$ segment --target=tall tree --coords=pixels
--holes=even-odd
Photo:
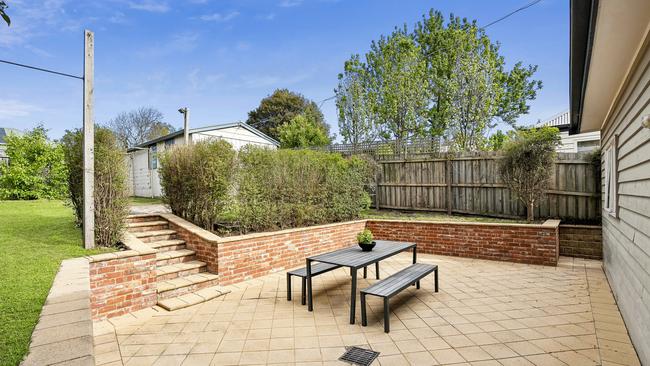
[[[302,95],[285,89],[276,89],[272,94],[262,99],[258,107],[248,113],[248,118],[246,123],[258,129],[271,137],[279,139],[277,128],[286,123],[290,123],[294,117],[301,114],[308,115],[329,135],[329,126],[325,121],[322,113],[316,103],[306,98]]]
[[[6,8],[7,10],[8,6],[4,0],[0,0],[0,17],[6,22],[9,27],[11,23],[11,20],[7,13],[6,12]]]
[[[367,84],[369,81],[365,68],[358,55],[353,55],[352,58],[345,63],[344,72],[338,75],[339,82],[335,92],[338,115],[339,131],[342,136],[345,143],[349,143],[356,147],[360,143],[376,141],[378,131],[373,110],[372,98],[366,92]]]
[[[163,136],[168,134],[174,130],[173,126],[167,123],[162,122],[163,114],[155,108],[147,107],[142,107],[135,110],[121,113],[109,122],[108,126],[114,132],[119,143],[128,148],[135,146],[143,142]]]

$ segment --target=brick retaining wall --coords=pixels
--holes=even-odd
[[[123,241],[131,250],[96,255],[87,257],[89,262],[91,315],[93,320],[98,320],[121,315],[153,306],[157,303],[156,285],[156,251],[142,243],[130,234],[126,233]]]
[[[368,220],[367,225],[377,239],[417,242],[418,246],[418,252],[434,254],[534,264],[549,265],[556,266],[559,253],[558,220],[548,220],[542,225],[515,224],[430,222],[389,220]]]
[[[568,256],[591,259],[602,259],[602,226],[574,225],[560,225],[559,233],[560,249],[560,254],[564,256]]]

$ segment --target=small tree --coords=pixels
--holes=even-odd
[[[296,116],[288,123],[286,123],[277,128],[278,136],[282,148],[302,148],[314,146],[324,146],[329,144],[331,140],[324,129],[314,120],[307,115],[301,114]]]
[[[12,134],[6,137],[7,143],[6,153],[9,158],[9,164],[0,164],[0,199],[37,199],[41,198],[50,199],[63,198],[66,193],[66,168],[64,162],[63,151],[60,145],[47,140],[47,130],[40,126],[23,135],[16,135]]]
[[[505,184],[510,188],[520,201],[527,206],[527,221],[534,221],[534,206],[543,197],[551,176],[556,156],[556,148],[560,142],[559,129],[552,127],[543,127],[518,131],[513,139],[505,144],[504,156],[500,163],[500,174]]]
[[[162,122],[163,114],[155,108],[147,107],[143,107],[127,112],[122,112],[109,122],[109,127],[114,133],[118,141],[125,147],[132,147],[146,141],[166,135],[173,131],[174,127],[168,123]]]
[[[121,238],[124,228],[124,224],[128,211],[128,194],[126,165],[124,159],[125,155],[113,133],[108,128],[96,127],[95,132],[94,195],[95,215],[95,238],[97,245],[106,247],[115,245]],[[83,136],[80,129],[72,131],[67,131],[62,140],[68,172],[68,178],[69,196],[76,215],[78,226],[83,222],[83,159],[82,154],[83,148]]]

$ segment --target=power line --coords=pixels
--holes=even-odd
[[[542,1],[540,0],[535,0],[517,9],[486,25],[482,27],[484,29],[505,19],[517,13],[518,12],[522,11]]]
[[[68,77],[83,80],[83,77],[78,76],[65,73],[47,69],[37,67],[18,63],[0,59],[0,62],[12,65],[21,67],[45,72]]]

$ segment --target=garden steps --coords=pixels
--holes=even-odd
[[[201,303],[223,295],[230,291],[218,285],[219,281],[218,275],[207,271],[207,264],[196,259],[196,251],[187,248],[185,241],[179,238],[176,231],[169,228],[169,222],[157,214],[130,215],[127,221],[127,228],[129,232],[152,248],[157,250],[156,257],[157,297],[158,305],[167,310],[172,311]]]

